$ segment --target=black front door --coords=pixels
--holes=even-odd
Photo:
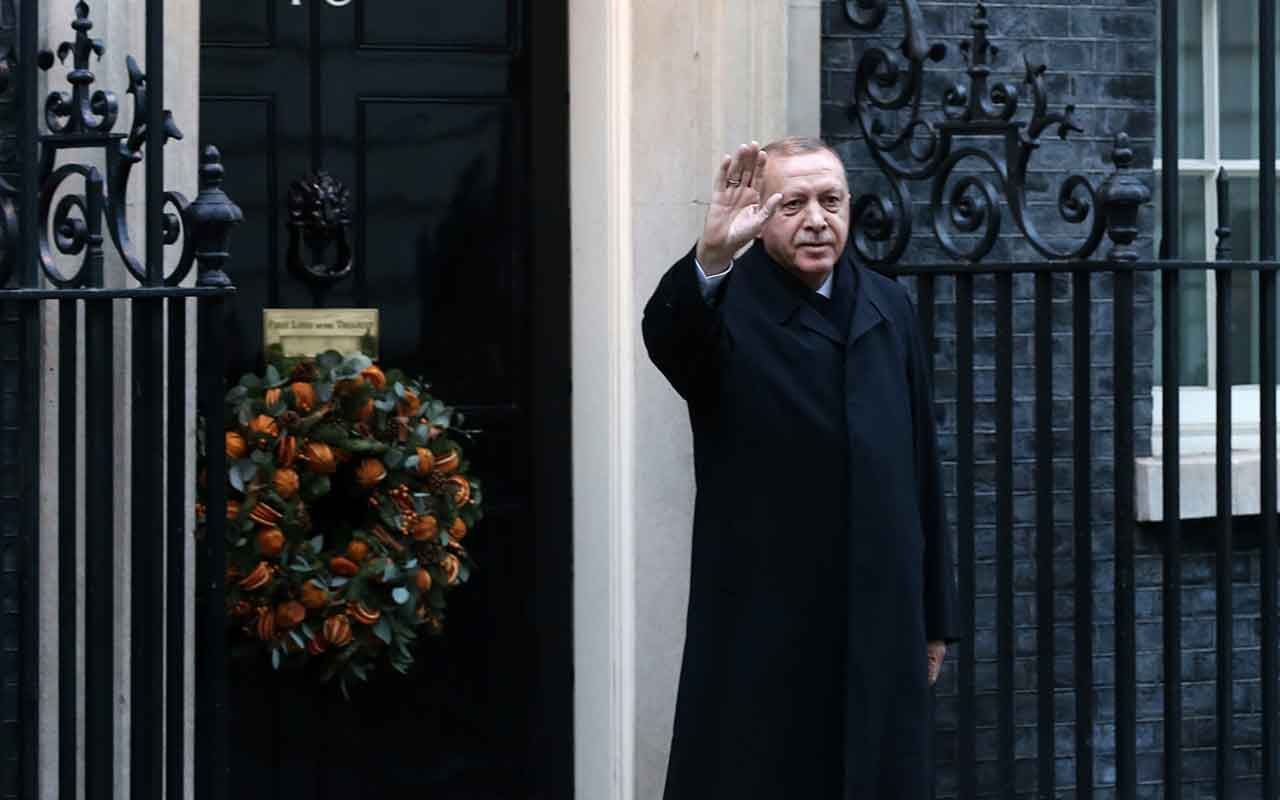
[[[451,602],[446,635],[425,643],[412,675],[380,674],[345,703],[335,689],[312,691],[301,677],[235,665],[231,672],[231,791],[240,798],[362,798],[404,790],[430,799],[571,797],[571,639],[568,418],[567,42],[565,0],[276,0],[244,4],[209,1],[202,6],[201,139],[222,148],[228,189],[246,214],[234,236],[232,273],[239,290],[228,320],[237,371],[261,369],[263,307],[375,307],[381,312],[381,361],[423,374],[484,433],[471,458],[485,482],[487,517],[467,542],[481,568]],[[289,271],[289,189],[322,170],[345,187],[349,195],[351,274],[320,283]],[[335,245],[314,262],[341,267]]]

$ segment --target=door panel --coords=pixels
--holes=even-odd
[[[395,3],[354,3],[358,26],[357,40],[361,46],[376,47],[455,49],[512,49],[516,4],[507,0],[475,0],[465,4],[426,3],[407,16]]]

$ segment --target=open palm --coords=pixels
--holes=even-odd
[[[781,200],[781,194],[774,194],[762,202],[761,190],[768,153],[761,150],[757,141],[740,146],[733,156],[724,156],[715,178],[710,205],[697,253],[698,260],[709,274],[720,272],[727,268],[735,253],[759,235]]]

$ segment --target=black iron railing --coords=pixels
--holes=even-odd
[[[80,780],[88,798],[116,797],[114,767],[123,754],[115,744],[116,692],[115,649],[124,634],[130,635],[130,798],[183,797],[189,759],[194,759],[197,797],[226,796],[224,621],[222,597],[225,493],[221,479],[209,478],[207,537],[197,544],[197,587],[185,582],[186,548],[192,525],[186,507],[193,412],[185,403],[189,352],[196,352],[198,402],[212,436],[222,429],[224,357],[222,303],[235,291],[225,271],[228,239],[241,214],[222,189],[223,169],[218,151],[210,146],[200,155],[199,194],[192,200],[165,189],[164,146],[182,135],[163,103],[164,10],[162,0],[146,1],[146,72],[131,58],[127,59],[133,117],[127,133],[115,132],[120,110],[115,93],[94,87],[93,58],[102,56],[107,45],[94,37],[89,4],[77,2],[72,37],[53,52],[38,50],[39,0],[22,0],[17,55],[7,53],[0,76],[17,71],[19,187],[0,183],[0,303],[15,305],[21,318],[22,557],[19,796],[38,797],[39,638],[56,636],[58,663],[58,770],[55,777],[58,796],[73,796]],[[124,619],[115,606],[116,506],[130,502],[130,614]],[[58,537],[57,631],[38,626],[41,580],[51,577],[37,557],[39,539]],[[130,238],[125,205],[133,166],[144,160],[146,238],[140,255]],[[52,406],[59,439],[56,486],[40,486],[41,409]],[[196,753],[185,751],[186,647],[196,642]],[[118,497],[116,480],[123,460],[115,445],[116,433],[127,421],[131,429],[130,497]],[[37,68],[51,70],[64,63],[69,89],[38,97]],[[57,492],[57,531],[40,530],[40,493]],[[52,404],[41,394],[42,362],[57,366],[58,396]],[[128,421],[119,412],[116,379],[129,366]],[[127,320],[132,341],[128,358],[114,347],[115,328]],[[41,343],[43,318],[57,314],[58,341]],[[106,273],[108,242],[126,273],[113,281]],[[208,447],[209,475],[224,472],[222,447]],[[186,630],[185,609],[194,590],[197,600],[196,632]],[[198,341],[188,335],[193,311],[198,323]],[[74,273],[65,274],[58,264],[78,259]],[[84,637],[77,637],[76,618],[84,610]],[[79,775],[77,752],[84,752],[84,775]],[[78,438],[84,441],[84,462],[78,461]],[[77,741],[77,722],[83,719],[84,740]],[[85,573],[81,596],[77,571]],[[84,555],[77,553],[82,528]]]
[[[1228,175],[1218,174],[1218,242],[1215,261],[1185,259],[1179,243],[1177,2],[1161,3],[1162,231],[1159,260],[1143,261],[1137,248],[1139,209],[1150,199],[1147,187],[1128,171],[1135,158],[1123,133],[1116,136],[1112,176],[1096,186],[1085,174],[1062,175],[1053,205],[1062,222],[1079,230],[1074,244],[1051,241],[1032,224],[1028,175],[1046,130],[1065,138],[1078,130],[1071,105],[1051,112],[1044,86],[1045,66],[1025,62],[1023,82],[1032,110],[1019,119],[1019,86],[992,79],[988,9],[976,2],[971,39],[960,47],[968,75],[938,98],[925,98],[927,62],[943,60],[946,47],[930,43],[917,0],[845,0],[846,18],[859,30],[876,34],[896,6],[905,34],[891,46],[867,48],[858,63],[849,111],[888,191],[864,193],[853,202],[852,248],[860,260],[892,276],[914,279],[923,329],[931,342],[937,342],[937,279],[954,280],[955,463],[959,582],[971,642],[960,649],[955,767],[959,798],[979,797],[976,620],[975,277],[994,280],[995,587],[996,675],[996,797],[1015,798],[1015,522],[1015,474],[1014,277],[1034,274],[1034,490],[1034,557],[1036,589],[1037,797],[1056,797],[1058,756],[1055,658],[1055,524],[1070,523],[1074,553],[1074,798],[1095,797],[1098,715],[1094,653],[1099,614],[1094,596],[1097,561],[1095,492],[1115,490],[1112,509],[1114,582],[1114,796],[1133,799],[1138,793],[1138,685],[1163,683],[1163,797],[1177,800],[1183,793],[1182,544],[1179,429],[1180,277],[1189,272],[1213,271],[1216,290],[1216,511],[1214,534],[1216,593],[1216,798],[1236,798],[1233,710],[1233,561],[1235,522],[1232,510],[1231,275],[1242,270],[1259,273],[1261,559],[1262,797],[1280,797],[1277,757],[1277,562],[1276,259],[1275,0],[1260,0],[1260,251],[1257,261],[1232,260]],[[1138,675],[1135,596],[1135,377],[1143,365],[1135,363],[1135,281],[1141,273],[1159,274],[1161,291],[1162,445],[1163,676]],[[1054,462],[1054,275],[1071,275],[1071,512],[1068,520],[1054,506]],[[1091,379],[1093,303],[1110,299],[1113,312],[1113,390],[1101,398]],[[940,263],[903,263],[915,218],[931,222],[934,245],[952,260]],[[989,262],[1006,212],[1016,226],[1015,236],[1042,260]],[[1112,452],[1096,452],[1094,404],[1114,397]],[[1110,278],[1111,298],[1095,297],[1094,276]],[[1093,467],[1109,464],[1113,481],[1101,486]],[[927,212],[911,196],[915,184],[924,184]],[[1105,234],[1112,244],[1101,260],[1095,258]]]

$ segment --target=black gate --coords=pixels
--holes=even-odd
[[[993,78],[989,10],[979,1],[960,49],[968,76],[952,84],[927,63],[944,59],[947,47],[930,42],[917,0],[845,0],[843,12],[858,31],[898,35],[889,46],[865,48],[857,63],[850,111],[881,184],[854,201],[852,248],[862,262],[912,283],[938,372],[955,378],[938,385],[953,401],[954,417],[943,408],[940,430],[946,434],[967,641],[954,649],[951,724],[938,734],[938,795],[1052,798],[1073,785],[1075,798],[1153,796],[1184,796],[1183,561],[1179,456],[1180,283],[1196,272],[1212,272],[1216,295],[1216,516],[1211,530],[1194,532],[1215,553],[1216,798],[1278,798],[1276,391],[1276,22],[1274,0],[1260,1],[1260,260],[1232,261],[1228,176],[1219,174],[1216,260],[1183,260],[1179,244],[1177,2],[1162,3],[1162,237],[1158,261],[1141,259],[1140,209],[1150,198],[1150,189],[1130,172],[1136,156],[1123,132],[1115,137],[1111,174],[1099,182],[1080,168],[1054,186],[1035,158],[1051,137],[1080,132],[1072,106],[1050,107],[1045,67],[1027,62],[1020,86]],[[1232,553],[1240,548],[1242,522],[1232,514],[1231,281],[1244,272],[1258,275],[1257,343],[1260,356],[1260,513],[1244,546],[1260,548],[1261,713],[1259,787],[1239,780],[1249,760],[1233,740],[1241,737],[1233,711],[1234,617]],[[1140,529],[1135,512],[1135,462],[1148,436],[1134,416],[1151,387],[1150,366],[1135,359],[1135,322],[1150,309],[1136,294],[1158,291],[1163,399],[1163,524]],[[1153,658],[1139,674],[1136,551],[1150,542],[1163,565],[1147,583],[1164,620]],[[915,226],[928,228],[940,263],[903,263]],[[1016,587],[1034,597],[1033,629],[1015,630]],[[1089,366],[1110,333],[1110,380],[1100,379]],[[978,553],[984,516],[994,517],[994,546]],[[991,649],[994,675],[979,676],[978,649]],[[1143,750],[1138,747],[1139,721],[1160,731]],[[1015,317],[1015,296],[1033,301],[1033,314]],[[1114,699],[1100,709],[1098,685],[1114,684]],[[1055,236],[1043,235],[1034,220],[1052,216]],[[927,185],[927,203],[912,200],[912,183]],[[1113,593],[1114,608],[1100,609],[1094,594]],[[1094,432],[1109,426],[1112,440],[1099,449]],[[1114,663],[1114,677],[1098,675],[1096,664]],[[991,302],[977,302],[978,288],[993,288]],[[1006,257],[1030,246],[1034,261]],[[1070,577],[1054,574],[1069,553]],[[983,764],[979,748],[996,756]]]
[[[3,372],[1,392],[20,396],[16,423],[21,471],[18,573],[20,577],[18,707],[3,712],[19,723],[0,749],[6,756],[5,796],[38,797],[39,700],[43,681],[38,656],[42,638],[54,637],[57,656],[57,774],[53,776],[59,797],[74,797],[80,779],[89,798],[114,796],[114,765],[125,755],[114,739],[118,689],[114,649],[126,634],[130,638],[129,797],[182,797],[187,776],[185,642],[197,641],[195,787],[200,798],[225,793],[223,614],[221,563],[224,481],[209,480],[209,535],[196,545],[196,587],[184,581],[186,544],[192,528],[186,500],[192,485],[191,412],[185,401],[191,368],[198,370],[198,400],[211,430],[220,430],[224,373],[222,305],[234,290],[226,271],[228,237],[242,215],[224,192],[219,152],[211,146],[202,153],[197,198],[165,190],[163,146],[183,134],[163,106],[164,3],[146,2],[146,71],[128,59],[132,120],[127,132],[116,132],[120,102],[113,92],[97,88],[91,62],[105,52],[106,43],[93,37],[89,4],[77,2],[67,41],[54,52],[38,50],[39,0],[22,0],[16,51],[5,49],[3,75],[17,74],[19,186],[0,184],[0,220],[3,232],[0,302],[17,320],[19,370]],[[127,503],[130,514],[130,616],[115,608],[116,510]],[[136,253],[126,221],[126,195],[133,166],[145,160],[145,249]],[[51,537],[57,540],[57,625],[40,626],[39,596],[56,590],[41,583],[55,577],[39,561],[39,541]],[[65,64],[68,91],[53,91],[43,102],[44,130],[38,126],[38,67],[60,77]],[[54,480],[41,477],[42,418],[59,439]],[[41,529],[41,496],[57,496],[57,529]],[[193,590],[197,596],[196,632],[187,631],[183,614]],[[207,467],[212,475],[224,471],[222,447],[211,447]],[[132,459],[118,450],[116,433],[129,425]],[[56,371],[56,398],[43,395],[43,373]],[[110,276],[105,267],[112,249],[128,274]],[[130,329],[130,354],[115,347],[116,329]],[[57,341],[43,341],[45,321],[58,319]],[[79,261],[72,275],[60,270],[59,263]],[[116,403],[128,391],[127,420]],[[83,614],[84,636],[77,637],[77,615]],[[78,775],[77,751],[84,753],[84,772]],[[127,462],[128,495],[120,490]],[[84,738],[77,741],[77,720],[83,720]]]

